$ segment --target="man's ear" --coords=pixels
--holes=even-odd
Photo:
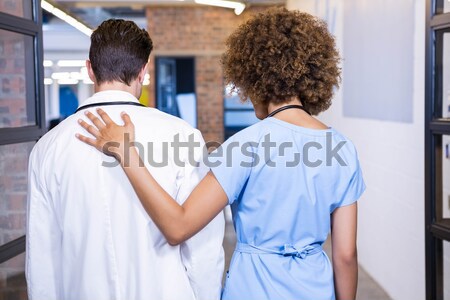
[[[139,71],[138,79],[139,83],[143,84],[142,83],[144,82],[145,76],[147,73],[148,67],[148,63],[146,63],[142,68],[140,72]]]
[[[91,62],[88,60],[86,60],[86,66],[88,73],[89,78],[95,83],[96,82],[96,78],[92,68]]]

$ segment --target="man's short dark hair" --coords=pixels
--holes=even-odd
[[[138,27],[134,22],[120,19],[111,19],[105,21],[95,30],[91,36],[91,45],[89,53],[89,57],[98,85],[107,82],[119,81],[129,86],[132,81],[136,79],[143,67],[148,61],[150,53],[153,48],[153,43],[147,31]]]

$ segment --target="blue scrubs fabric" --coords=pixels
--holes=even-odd
[[[211,170],[227,195],[232,208],[234,225],[238,243],[231,262],[222,296],[222,300],[326,300],[335,299],[332,267],[328,258],[321,246],[326,239],[330,230],[330,214],[338,207],[349,205],[357,201],[365,189],[364,183],[355,148],[351,142],[334,129],[318,130],[296,126],[274,118],[268,118],[234,135],[212,154],[209,159]]]

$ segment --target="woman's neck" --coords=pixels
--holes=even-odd
[[[303,106],[301,102],[298,98],[293,98],[293,99],[287,102],[279,104],[269,103],[268,108],[268,114],[270,114],[276,110],[281,108],[282,107],[290,105],[299,105]]]
[[[301,109],[295,108],[291,108],[293,109],[288,109],[281,111],[275,115],[273,117],[291,124],[303,127],[314,129],[328,129],[329,127],[312,116],[305,111]],[[297,97],[287,102],[281,104],[277,104],[269,103],[268,108],[268,115],[275,111],[285,106],[292,105],[298,105],[303,106],[301,102]]]

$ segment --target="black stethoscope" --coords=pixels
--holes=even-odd
[[[93,107],[99,106],[103,106],[122,105],[131,105],[135,106],[146,107],[146,106],[140,103],[128,101],[120,101],[116,102],[112,102],[94,103],[90,104],[79,107],[75,112],[76,113],[82,110]]]
[[[304,111],[308,114],[311,115],[311,113],[304,107],[300,105],[286,105],[288,106],[284,106],[276,110],[269,114],[266,118],[268,118],[272,117],[276,114],[282,111],[289,109],[294,109],[292,108],[299,109],[300,109]]]
[[[75,112],[76,113],[80,111],[91,107],[102,106],[123,105],[131,105],[135,106],[146,107],[146,106],[140,103],[128,101],[120,101],[118,102],[112,102],[94,103],[82,106],[78,108]],[[311,114],[307,109],[300,105],[288,105],[280,108],[276,110],[269,114],[266,118],[272,117],[276,114],[282,111],[295,108],[296,109],[300,109],[304,111],[308,114],[311,115]]]

